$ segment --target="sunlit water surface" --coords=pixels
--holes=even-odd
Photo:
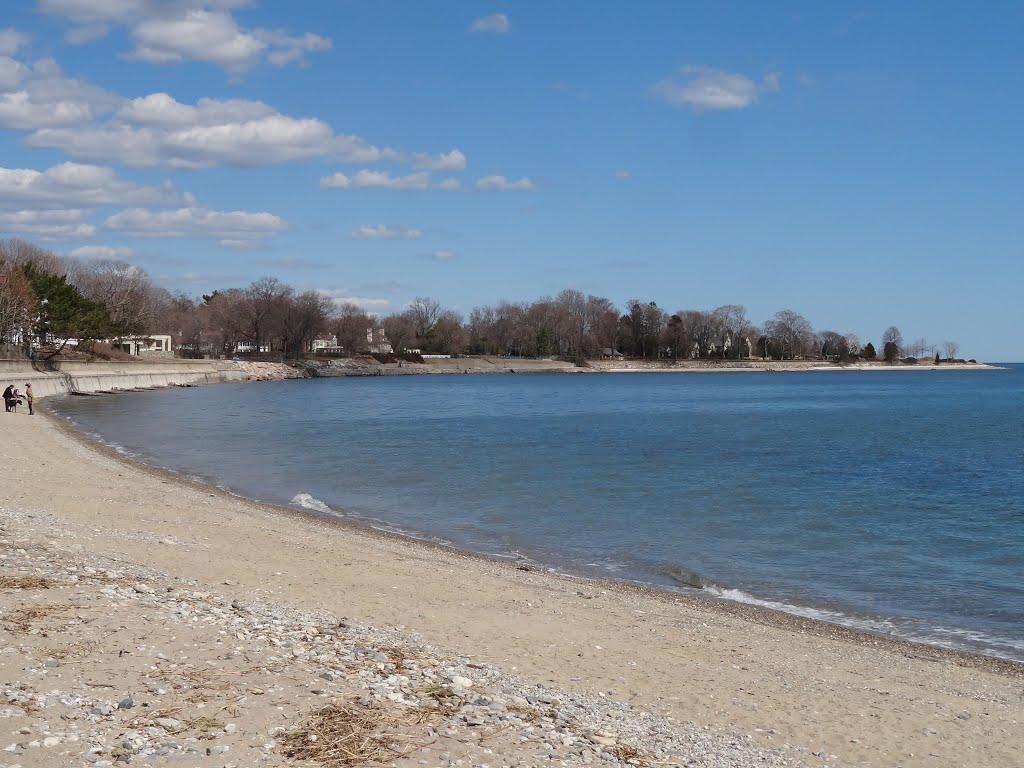
[[[163,390],[111,396],[67,398],[54,405],[82,428],[143,461],[195,475],[250,497],[328,511],[488,554],[526,560],[567,571],[631,579],[765,604],[883,633],[1024,660],[1024,365],[1003,371],[421,376],[330,379]]]

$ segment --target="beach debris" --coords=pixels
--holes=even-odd
[[[357,699],[345,702],[332,703],[315,711],[293,730],[289,731],[281,740],[281,751],[290,758],[312,761],[326,768],[340,768],[387,761],[412,751],[408,743],[402,744],[398,733],[401,728],[410,724],[382,706],[373,703],[365,704]]]
[[[715,768],[749,765],[776,768],[796,763],[780,753],[762,748],[744,734],[723,734],[678,721],[602,696],[536,685],[481,661],[444,652],[399,629],[371,627],[321,611],[299,610],[277,603],[269,592],[247,589],[242,599],[215,587],[63,546],[59,520],[0,508],[0,535],[26,544],[4,549],[0,572],[0,596],[0,725],[13,735],[0,750],[0,766],[37,764],[44,749],[53,765],[89,765],[110,768],[121,765],[316,766],[327,768],[383,764],[400,768],[517,765],[618,767],[692,764]],[[45,573],[46,582],[13,580]]]
[[[25,590],[48,589],[52,586],[52,581],[46,577],[31,575],[0,575],[0,589],[18,589]]]

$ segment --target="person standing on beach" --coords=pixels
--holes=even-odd
[[[3,392],[3,396],[6,412],[11,412],[14,401],[14,390],[13,385],[9,385]]]
[[[34,395],[30,383],[25,383],[25,399],[28,406],[28,411],[29,415],[34,415],[33,404],[34,399]]]

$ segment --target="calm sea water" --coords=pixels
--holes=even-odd
[[[195,475],[254,498],[321,509],[501,557],[524,559],[563,570],[632,579],[767,605],[885,633],[1024,660],[1024,365],[1004,371],[951,372],[628,374],[351,378],[177,389],[60,401],[58,409],[79,425],[142,460]]]

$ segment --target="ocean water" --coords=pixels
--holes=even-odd
[[[200,477],[247,496],[338,515],[504,558],[520,559],[564,571],[635,580],[754,603],[906,638],[1024,661],[1024,365],[1000,371],[529,375],[349,378],[215,386],[64,399],[53,406],[87,431],[143,461]]]

